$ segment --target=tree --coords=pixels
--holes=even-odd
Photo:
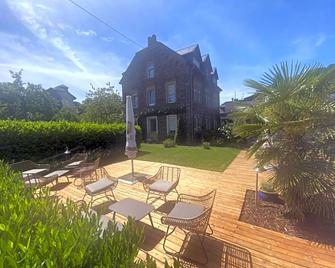
[[[78,109],[76,108],[67,107],[63,107],[54,115],[53,120],[56,121],[69,121],[78,122],[79,120],[79,116]]]
[[[99,88],[95,88],[92,84],[91,86],[92,88],[87,95],[86,99],[83,102],[81,108],[83,112],[81,116],[83,121],[91,121],[101,123],[107,123],[122,122],[124,118],[124,112],[122,99],[120,95],[115,91],[113,86],[108,82],[105,87]]]
[[[18,72],[10,71],[14,82],[0,82],[0,119],[15,119],[42,120],[51,120],[55,113],[61,108],[61,104],[47,93],[41,86],[30,83],[24,84],[22,81],[22,69]]]
[[[256,90],[256,103],[237,114],[234,129],[234,133],[242,137],[250,138],[254,137],[256,141],[249,149],[249,156],[255,155],[259,167],[270,164],[274,166],[274,173],[271,179],[274,185],[284,198],[289,212],[298,219],[302,219],[308,215],[314,215],[328,219],[335,220],[335,111],[335,102],[334,98],[335,86],[334,81],[335,67],[327,69],[317,66],[306,66],[298,63],[289,65],[285,62],[275,66],[264,74],[260,81],[246,80],[245,85]]]

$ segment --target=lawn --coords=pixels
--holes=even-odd
[[[196,168],[215,171],[224,171],[226,167],[230,164],[240,151],[239,149],[230,147],[212,147],[209,149],[205,149],[201,146],[178,146],[171,148],[166,148],[161,144],[148,144],[142,143],[139,152],[137,159],[140,160],[158,162],[177,165]]]

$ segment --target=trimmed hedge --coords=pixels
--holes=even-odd
[[[9,161],[17,161],[25,159],[39,160],[60,153],[64,152],[66,147],[71,148],[82,146],[89,150],[95,149],[99,147],[106,148],[120,147],[125,145],[125,124],[101,124],[86,122],[72,122],[62,121],[58,122],[52,121],[48,122],[44,121],[0,120],[0,158]],[[140,130],[137,126],[137,139],[139,144]]]

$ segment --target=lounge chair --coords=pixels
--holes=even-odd
[[[86,178],[89,178],[90,180],[90,181],[98,179],[97,170],[99,168],[100,158],[97,158],[94,162],[86,163],[81,164],[79,168],[75,169],[70,176],[75,178],[74,183],[77,179],[81,179],[82,181],[82,185],[86,184],[85,183]]]
[[[22,174],[25,171],[33,169],[45,169],[45,171],[44,172],[40,172],[40,174],[44,174],[50,170],[50,165],[48,164],[39,164],[34,162],[30,160],[24,160],[26,161],[17,162],[10,165],[11,168],[16,171],[21,172],[22,176],[23,179],[28,179],[28,175],[26,174]],[[31,179],[30,177],[29,179]]]
[[[147,193],[147,197],[146,202],[151,198],[164,198],[165,202],[167,196],[171,191],[175,191],[178,196],[177,186],[179,182],[181,172],[180,168],[174,167],[165,166],[161,166],[158,171],[155,175],[143,181],[143,185],[144,189]]]
[[[170,254],[180,254],[180,252],[170,252],[166,249],[165,244],[168,236],[172,234],[177,227],[182,230],[186,234],[185,238],[191,234],[196,234],[200,241],[202,249],[204,253],[206,259],[205,263],[207,263],[208,259],[206,251],[204,247],[204,237],[208,234],[210,235],[213,234],[213,230],[209,224],[209,222],[216,193],[216,190],[214,190],[209,193],[205,195],[201,196],[197,196],[182,194],[180,194],[176,203],[173,209],[168,215],[161,218],[161,223],[168,225],[166,233],[164,238],[163,247],[165,251]],[[207,228],[210,228],[210,233],[207,233]],[[170,227],[173,227],[172,231],[169,233]]]
[[[88,204],[92,205],[94,201],[98,200],[98,199],[106,197],[107,199],[112,200],[110,199],[116,200],[113,190],[115,189],[118,183],[118,179],[111,177],[108,173],[105,168],[99,168],[101,169],[97,171],[98,180],[96,182],[89,184],[84,187],[85,191],[85,195],[84,195],[82,200],[85,201],[85,198],[88,194],[91,198],[90,203]],[[95,199],[94,198],[94,197],[99,195],[101,196]],[[104,196],[100,195],[104,194]],[[110,192],[110,194],[107,193]]]
[[[74,162],[78,162],[85,163],[88,157],[88,154],[86,153],[77,153],[75,154],[69,159],[62,162],[61,161],[61,166],[68,168],[71,168],[71,166],[67,166],[70,164]],[[75,165],[74,167],[76,167]]]
[[[57,184],[58,180],[58,175],[54,175],[46,177],[39,176],[33,175],[26,175],[28,176],[24,178],[24,183],[26,187],[32,187],[41,188],[47,185],[56,181]]]

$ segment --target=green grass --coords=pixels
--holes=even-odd
[[[210,149],[205,149],[201,146],[178,146],[171,148],[166,148],[161,144],[148,144],[142,143],[137,159],[140,160],[158,162],[189,167],[215,171],[224,171],[227,167],[237,155],[240,151],[239,149],[230,147],[210,147]]]

